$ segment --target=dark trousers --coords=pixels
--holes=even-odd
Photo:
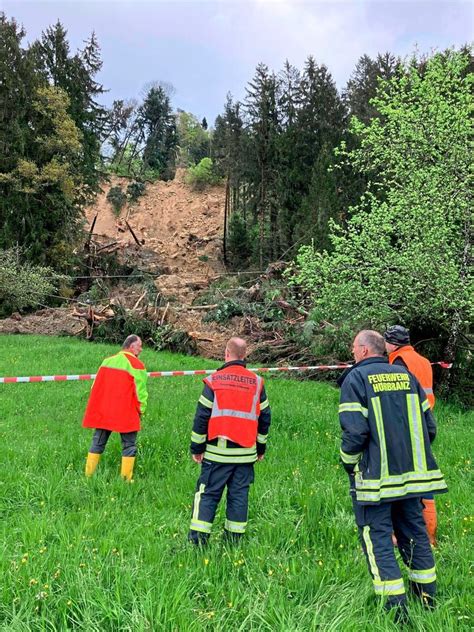
[[[98,454],[102,454],[104,451],[108,440],[112,431],[101,429],[95,429],[91,445],[89,452]],[[137,431],[133,431],[135,432],[121,433],[120,432],[122,445],[122,456],[131,457],[135,456],[137,451],[136,443],[137,435]]]
[[[248,516],[248,498],[250,486],[254,480],[254,470],[253,463],[239,464],[229,464],[217,463],[204,460],[202,464],[200,476],[197,482],[190,528],[189,539],[196,542],[205,540],[210,534],[216,511],[224,490],[227,486],[227,499],[225,529],[227,533],[239,537],[245,532]]]
[[[403,500],[383,503],[371,506],[362,506],[353,499],[353,507],[363,549],[366,556],[376,593],[388,597],[389,604],[404,603],[406,599],[405,589],[400,569],[396,559],[392,539],[392,532],[396,536],[401,557],[408,569],[409,580],[413,591],[427,603],[431,603],[436,591],[436,575],[434,559],[422,514],[422,506],[420,498],[410,498]]]

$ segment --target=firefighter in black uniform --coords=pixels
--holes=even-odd
[[[432,454],[430,445],[436,434],[436,427],[425,392],[416,379],[405,367],[392,365],[383,357],[385,346],[383,337],[375,331],[364,330],[357,335],[353,344],[353,353],[356,363],[341,385],[339,413],[342,430],[341,460],[350,477],[354,512],[363,549],[367,559],[376,594],[387,596],[386,609],[399,605],[398,615],[404,615],[406,607],[405,589],[400,569],[396,560],[391,535],[395,533],[402,558],[407,567],[412,590],[427,605],[432,605],[436,589],[436,573],[434,560],[422,514],[420,499],[426,492],[439,493],[447,491],[447,486]]]
[[[194,461],[202,465],[200,476],[197,482],[188,540],[196,544],[205,544],[210,534],[217,507],[226,486],[227,488],[227,502],[224,534],[229,541],[238,541],[247,527],[249,488],[254,479],[254,462],[264,458],[269,427],[271,420],[271,413],[262,378],[245,368],[246,342],[239,338],[230,338],[225,349],[225,364],[215,373],[204,380],[204,388],[197,406],[191,438],[191,454]]]

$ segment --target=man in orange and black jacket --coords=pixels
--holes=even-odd
[[[417,352],[410,343],[410,338],[409,331],[404,327],[400,325],[395,325],[388,328],[384,335],[386,349],[390,364],[403,366],[417,379],[423,389],[432,411],[435,404],[435,398],[433,390],[433,371],[429,360]],[[434,546],[436,545],[437,515],[435,502],[433,494],[425,494],[421,500],[423,507],[423,514],[430,542]]]
[[[245,368],[246,342],[239,338],[230,338],[225,349],[225,364],[213,374],[204,380],[204,388],[198,403],[193,426],[190,449],[193,460],[202,465],[200,476],[197,482],[189,534],[188,539],[195,544],[205,544],[209,537],[218,504],[227,486],[227,498],[225,536],[229,541],[236,541],[244,534],[247,525],[249,488],[254,479],[254,462],[264,458],[269,427],[271,422],[271,413],[262,378]]]

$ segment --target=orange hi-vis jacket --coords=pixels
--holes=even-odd
[[[146,410],[148,396],[146,387],[147,377],[145,366],[135,355],[127,351],[121,351],[115,355],[105,359],[99,369],[92,388],[83,421],[83,427],[108,430],[123,433],[140,431],[140,417]]]
[[[416,352],[412,345],[406,345],[397,349],[389,354],[389,361],[392,365],[396,359],[400,358],[406,366],[409,371],[415,376],[425,392],[431,409],[433,409],[435,404],[435,397],[433,391],[433,374],[431,365],[428,359]]]
[[[209,440],[219,437],[228,439],[244,447],[250,448],[255,445],[258,431],[258,421],[260,413],[260,397],[263,385],[263,379],[241,365],[231,365],[209,376],[203,381],[214,391],[214,399],[207,434]]]

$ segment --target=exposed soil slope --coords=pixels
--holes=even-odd
[[[115,242],[123,256],[132,261],[136,258],[141,267],[160,274],[154,282],[164,301],[170,303],[166,312],[166,320],[190,334],[196,341],[199,353],[211,357],[221,357],[230,330],[216,324],[203,324],[202,319],[203,311],[188,309],[210,282],[225,270],[222,260],[222,233],[225,193],[224,186],[214,186],[201,192],[192,190],[184,181],[184,170],[178,170],[174,181],[147,183],[145,194],[135,203],[124,206],[118,218],[106,196],[112,186],[120,186],[124,192],[131,180],[114,176],[102,188],[93,205],[86,210],[88,229],[97,215],[93,233],[95,238],[106,243]],[[58,310],[43,310],[36,314],[0,320],[0,333],[65,333],[76,334],[82,327],[71,315],[72,308]],[[141,245],[137,246],[136,242],[127,226],[127,222]],[[134,292],[130,292],[132,305],[136,298]]]

